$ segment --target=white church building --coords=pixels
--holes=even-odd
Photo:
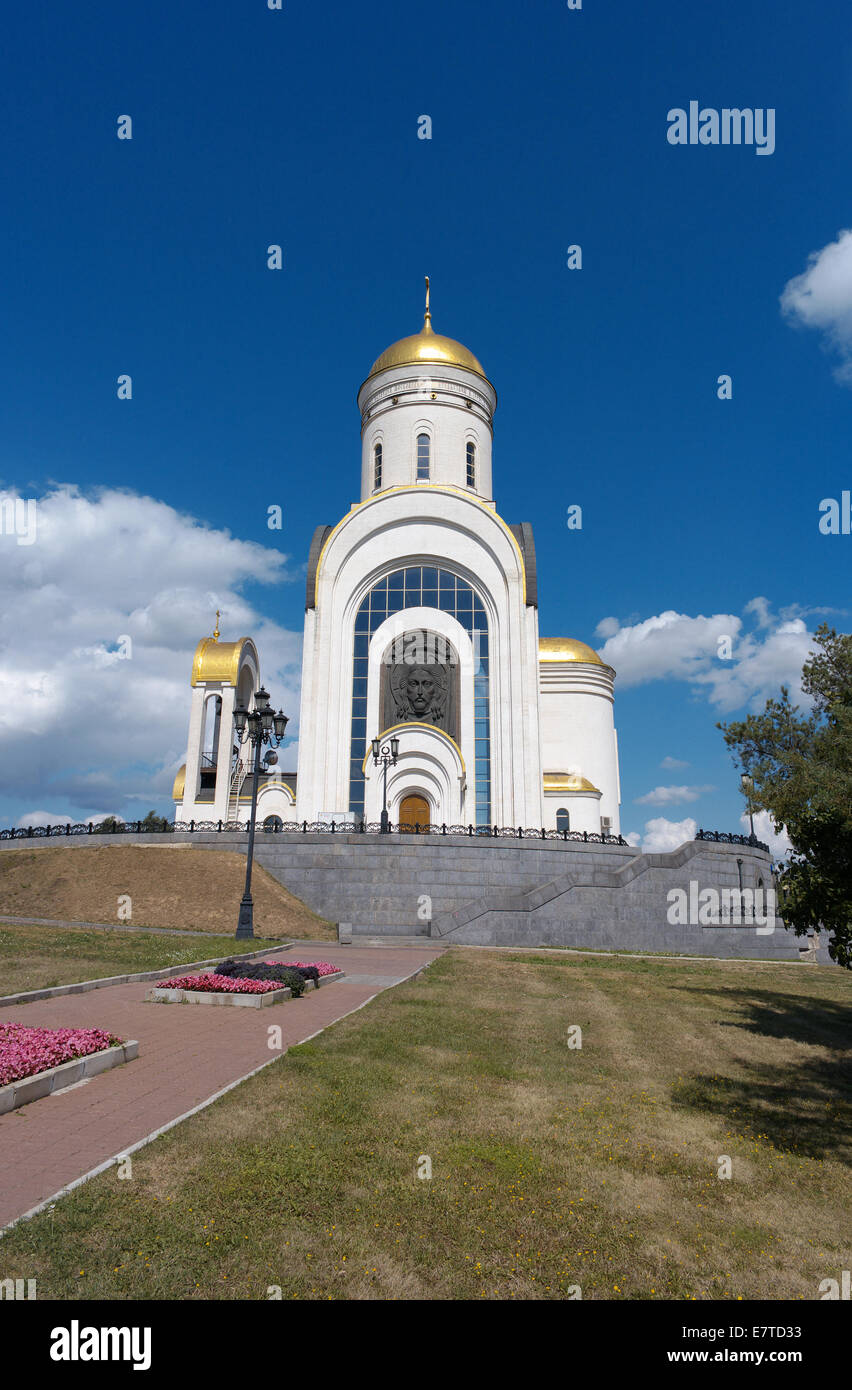
[[[432,329],[427,280],[426,316],[421,332],[397,341],[377,358],[358,394],[362,437],[360,498],[337,523],[317,526],[308,557],[297,772],[282,772],[274,762],[265,765],[258,786],[258,824],[380,821],[385,770],[373,762],[372,739],[397,749],[396,761],[387,768],[387,807],[392,826],[525,827],[619,835],[620,792],[613,692],[615,672],[582,640],[540,637],[535,552],[531,524],[506,522],[498,512],[492,485],[493,419],[498,397],[482,365],[469,349]],[[199,643],[191,669],[192,698],[187,756],[173,787],[178,822],[247,821],[252,788],[249,751],[235,735],[233,712],[238,705],[250,706],[261,679],[259,655],[251,637],[222,643],[217,632]]]

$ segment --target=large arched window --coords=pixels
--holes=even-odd
[[[473,680],[474,707],[475,815],[477,827],[491,824],[490,763],[489,635],[487,615],[482,598],[467,581],[447,570],[433,566],[415,565],[396,570],[377,582],[361,602],[355,619],[354,632],[349,808],[355,817],[363,816],[365,803],[364,760],[368,748],[367,707],[370,639],[388,617],[407,608],[434,608],[454,616],[467,633],[478,657]]]
[[[381,443],[377,443],[374,447],[373,484],[373,490],[379,490],[382,486],[382,477],[383,447]]]
[[[417,436],[417,470],[416,474],[417,480],[428,480],[430,476],[430,439],[429,435],[424,433]]]
[[[468,442],[466,446],[466,482],[468,487],[472,488],[476,488],[476,445],[472,442]]]
[[[557,810],[556,821],[556,827],[559,832],[565,832],[570,831],[570,818],[568,810],[564,807]]]

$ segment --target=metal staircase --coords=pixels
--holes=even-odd
[[[228,802],[227,819],[229,823],[237,821],[238,819],[240,793],[248,772],[248,766],[242,759],[238,759],[232,772]]]

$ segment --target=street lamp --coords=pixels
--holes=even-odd
[[[752,797],[754,786],[753,778],[747,773],[743,772],[740,777],[741,789],[746,797],[750,821],[750,832],[752,841],[755,837]]]
[[[255,693],[253,710],[240,706],[234,710],[234,722],[240,743],[246,734],[254,750],[254,764],[245,889],[240,905],[236,940],[253,938],[253,903],[251,893],[251,884],[261,750],[264,744],[280,745],[284,738],[288,717],[281,711],[275,712],[270,708],[268,692],[262,687]]]
[[[373,737],[372,742],[372,751],[375,765],[383,764],[384,771],[383,792],[383,808],[381,814],[381,833],[388,833],[390,829],[387,808],[387,775],[388,765],[396,765],[399,749],[399,737],[392,736],[389,743],[382,745],[380,737]]]

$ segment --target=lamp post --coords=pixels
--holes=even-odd
[[[240,905],[236,940],[253,938],[253,903],[251,893],[251,883],[261,749],[264,744],[280,745],[283,740],[288,718],[282,711],[274,712],[269,706],[269,694],[262,686],[255,694],[254,709],[248,710],[240,705],[234,712],[234,724],[241,743],[246,732],[254,751],[253,782],[248,844],[245,889]]]
[[[741,789],[746,797],[750,821],[750,833],[752,841],[755,837],[752,798],[753,789],[754,787],[753,779],[748,773],[744,772],[740,776]]]
[[[392,736],[389,743],[382,745],[380,737],[372,738],[372,750],[375,765],[383,764],[384,771],[383,792],[383,808],[381,814],[381,833],[388,833],[390,828],[387,807],[387,777],[388,765],[396,765],[399,749],[399,737]]]

